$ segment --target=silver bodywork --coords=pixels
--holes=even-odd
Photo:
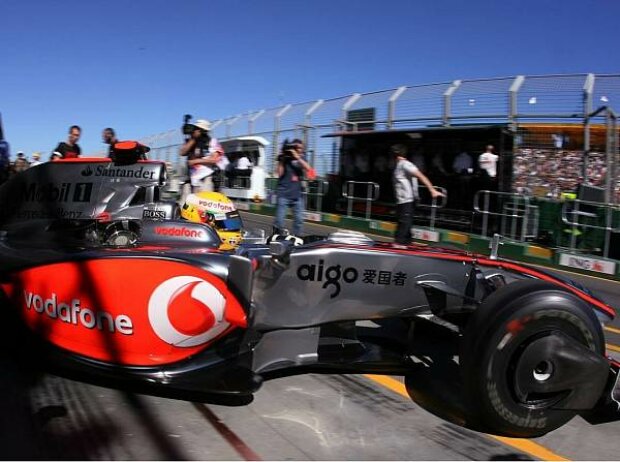
[[[81,159],[77,161],[65,162],[49,162],[30,168],[8,183],[0,191],[0,201],[3,205],[0,220],[0,225],[35,219],[68,219],[72,220],[95,219],[104,216],[108,221],[121,220],[160,220],[175,218],[176,204],[159,200],[159,188],[165,184],[166,178],[165,163],[144,161],[131,165],[120,166],[106,160]]]

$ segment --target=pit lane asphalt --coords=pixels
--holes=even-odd
[[[605,460],[619,459],[620,447],[617,437],[620,431],[620,424],[616,422],[593,426],[578,417],[560,429],[536,440],[501,440],[448,423],[423,409],[405,396],[401,377],[390,377],[382,381],[372,376],[307,374],[270,380],[258,391],[250,404],[240,407],[188,402],[129,393],[85,384],[50,375],[32,377],[24,374],[20,365],[12,362],[10,353],[0,356],[0,393],[2,405],[0,412],[0,457],[4,459],[119,459],[286,460],[290,459],[313,460],[389,460],[414,459],[437,460],[522,460],[540,458],[552,459],[562,457],[570,459]],[[616,283],[596,280],[610,302],[620,306]],[[243,213],[246,226],[270,229],[272,219]],[[323,226],[305,225],[308,233],[324,234],[329,230]],[[583,280],[591,287],[593,280]]]

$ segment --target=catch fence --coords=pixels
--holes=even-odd
[[[514,151],[520,161],[519,168],[537,167],[547,150],[561,150],[570,144],[567,155],[562,161],[583,172],[589,167],[582,164],[583,152],[594,149],[592,159],[596,171],[598,153],[604,152],[605,143],[599,145],[600,134],[591,137],[591,127],[606,125],[605,113],[590,117],[591,113],[601,106],[620,107],[620,75],[571,74],[573,75],[517,76],[485,79],[461,80],[423,85],[406,86],[368,93],[356,93],[336,98],[322,99],[258,110],[213,120],[213,135],[222,140],[245,135],[260,135],[271,142],[265,165],[273,172],[279,146],[284,139],[299,138],[306,142],[308,157],[320,177],[339,171],[340,139],[323,137],[334,132],[417,128],[497,123],[506,124],[516,133]],[[145,137],[141,140],[152,148],[152,157],[174,163],[179,161],[178,150],[183,140],[179,129],[174,129]],[[551,135],[547,132],[537,134],[532,126],[551,123],[577,127],[582,133],[571,141],[571,136],[559,131]],[[521,186],[531,188],[542,185],[525,181]],[[558,181],[547,184],[551,194]],[[578,138],[580,142],[577,147],[574,141]],[[570,156],[579,157],[577,162]]]

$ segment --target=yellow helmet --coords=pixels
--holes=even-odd
[[[241,237],[242,221],[232,201],[223,194],[215,192],[201,192],[188,195],[181,209],[181,216],[188,221],[199,223],[205,223],[213,227],[218,234],[222,242],[220,250],[231,250],[237,247],[241,241]]]

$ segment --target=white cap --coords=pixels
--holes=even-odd
[[[211,127],[211,123],[208,120],[200,119],[191,124],[205,131],[210,131]]]

